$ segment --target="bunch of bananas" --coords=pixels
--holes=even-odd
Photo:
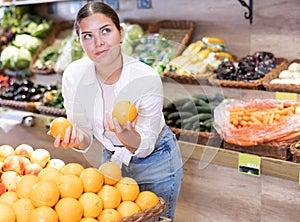
[[[219,65],[222,61],[227,60],[234,61],[234,56],[227,52],[227,49],[225,45],[225,41],[223,39],[217,38],[208,37],[204,37],[200,40],[192,43],[183,51],[181,55],[174,58],[170,61],[167,67],[169,71],[179,74],[191,75],[202,74],[215,71]]]

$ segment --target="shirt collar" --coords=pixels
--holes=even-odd
[[[82,81],[82,84],[87,85],[94,84],[98,81],[96,77],[94,61],[93,63],[90,59],[86,58],[87,60],[87,66],[85,75]],[[138,60],[132,57],[122,53],[123,61],[123,69],[127,67],[126,66],[137,61]]]

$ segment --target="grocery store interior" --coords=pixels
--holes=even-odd
[[[220,144],[211,146],[209,141],[205,144],[196,144],[190,141],[181,141],[179,136],[179,142],[184,162],[184,174],[179,199],[176,210],[175,222],[190,221],[215,221],[230,222],[234,221],[253,222],[261,221],[266,222],[290,222],[299,221],[300,211],[299,175],[300,165],[292,161],[290,156],[286,161],[281,158],[261,157],[261,175],[246,175],[238,171],[238,164],[239,152],[222,148]],[[300,58],[300,0],[247,1],[233,0],[174,0],[170,1],[150,0],[150,8],[138,8],[138,0],[107,1],[117,3],[117,10],[122,22],[130,21],[140,24],[153,24],[164,20],[181,21],[190,20],[196,26],[188,43],[196,42],[206,36],[224,39],[229,52],[237,58],[241,58],[259,51],[272,52],[276,58],[282,58],[289,62]],[[41,114],[33,113],[28,110],[19,114],[11,114],[26,117],[34,116],[34,123],[32,127],[20,122],[8,123],[4,120],[0,121],[0,145],[7,144],[14,146],[24,143],[29,144],[35,148],[44,148],[48,150],[53,158],[61,158],[66,162],[79,162],[86,167],[90,166],[98,167],[101,159],[101,144],[95,140],[90,150],[86,153],[82,154],[78,152],[53,147],[53,138],[47,135],[47,126],[54,117],[50,114]],[[175,80],[170,80],[163,83],[166,102],[196,93],[206,94],[220,92],[225,98],[249,100],[254,99],[276,99],[276,93],[271,91],[256,89],[250,89],[182,83]],[[2,2],[3,6],[8,6],[12,4],[23,5],[30,5],[38,15],[52,20],[56,23],[73,20],[77,11],[87,1],[49,0],[13,0],[13,2]],[[36,73],[29,78],[39,84],[61,84],[62,73],[40,74]],[[20,111],[17,107],[0,107],[5,110],[10,109]],[[251,10],[243,5],[249,6],[250,1],[253,4]],[[251,17],[247,18],[250,13]]]

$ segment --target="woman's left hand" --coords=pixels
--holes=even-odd
[[[134,127],[133,127],[131,122],[129,121],[126,122],[128,123],[124,126],[120,125],[120,124],[117,118],[112,118],[111,115],[112,114],[106,113],[106,119],[108,126],[111,131],[116,133],[119,134],[125,131],[125,130],[129,130],[130,131],[134,130]]]
[[[140,143],[140,135],[135,129],[132,123],[129,120],[125,126],[120,125],[119,120],[118,122],[117,118],[112,118],[111,115],[112,114],[106,113],[106,119],[109,129],[116,134],[116,135],[119,139],[124,145],[127,149],[133,153],[135,152],[138,147]]]

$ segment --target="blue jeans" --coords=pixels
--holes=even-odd
[[[122,176],[126,177],[126,176],[134,178],[140,186],[140,191],[149,190],[155,193],[166,201],[166,210],[161,214],[164,216],[173,220],[174,220],[175,211],[181,184],[183,172],[182,167],[182,162],[180,150],[175,136],[166,124],[163,128],[157,140],[154,151],[149,156],[142,158],[132,157],[130,164],[127,166],[123,164],[122,169]],[[112,153],[108,149],[103,149],[102,161],[105,162],[110,161]]]

